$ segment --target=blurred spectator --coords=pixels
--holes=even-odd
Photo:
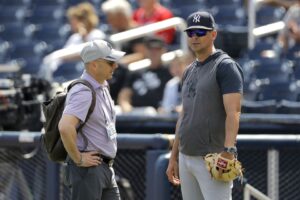
[[[286,14],[285,15],[284,20],[285,24],[285,28],[279,33],[278,40],[280,45],[283,49],[285,52],[290,48],[296,45],[300,45],[300,0],[298,0],[296,4],[290,7]]]
[[[161,107],[159,107],[158,111],[160,114],[164,114],[179,113],[181,110],[181,80],[185,70],[187,66],[188,66],[193,62],[194,58],[193,53],[191,52],[189,53],[179,57],[179,56],[175,57],[170,64],[169,68],[170,72],[173,77],[173,78],[168,81],[165,87],[162,102]]]
[[[138,0],[139,7],[138,9],[134,11],[133,18],[139,25],[144,25],[153,23],[165,20],[173,17],[173,13],[167,8],[162,6],[158,1],[159,0]],[[175,36],[175,29],[171,28],[173,29],[168,29],[163,31],[157,32],[158,36],[162,37],[167,44],[171,44],[174,40]]]
[[[147,37],[145,40],[145,44],[147,48],[147,58],[149,58],[151,62],[149,68],[144,69],[133,72],[130,72],[125,85],[121,91],[119,95],[118,102],[120,106],[123,113],[127,113],[130,112],[135,113],[136,110],[142,110],[139,108],[153,107],[151,108],[157,109],[161,102],[165,85],[167,81],[171,79],[171,75],[167,67],[163,65],[161,58],[162,54],[166,52],[165,42],[161,38],[155,37]]]
[[[97,39],[101,39],[105,38],[105,35],[101,30],[97,29],[97,28],[99,24],[99,20],[96,12],[92,4],[91,4],[87,2],[83,2],[85,3],[81,3],[76,6],[70,7],[67,11],[67,17],[69,21],[72,31],[74,32],[67,41],[64,47],[64,48],[68,47],[72,45],[76,45],[89,41]]]
[[[112,78],[109,80],[108,81],[110,88],[110,92],[111,96],[115,103],[116,105],[117,103],[117,99],[120,91],[124,85],[129,71],[127,67],[126,67],[122,64],[118,64],[118,68],[114,71]]]
[[[94,40],[99,39],[105,39],[105,34],[101,30],[97,29],[99,22],[99,20],[94,8],[93,5],[87,2],[86,2],[70,7],[67,11],[67,17],[73,33],[68,39],[65,44],[63,48],[72,48],[77,45],[81,44],[85,42]],[[73,55],[59,56],[59,58],[56,56],[53,57],[53,54],[50,54],[44,58],[39,72],[39,76],[44,78],[50,81],[53,79],[52,74],[59,66],[63,61],[72,60],[80,60],[79,55]]]
[[[137,23],[132,19],[132,8],[128,1],[124,0],[106,0],[102,5],[102,10],[106,17],[109,28],[107,34],[113,34],[129,30],[137,27]],[[126,52],[126,56],[123,57],[121,63],[126,65],[132,62],[143,59],[145,54],[145,47],[143,43],[143,38],[137,38],[121,44],[121,49]]]

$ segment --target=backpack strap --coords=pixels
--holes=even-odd
[[[96,101],[96,95],[95,91],[93,87],[87,80],[82,79],[78,79],[69,84],[67,88],[67,92],[75,85],[80,83],[86,86],[91,90],[92,94],[92,101],[90,106],[86,117],[84,122],[78,126],[80,127],[77,128],[77,132],[81,134],[83,138],[85,144],[85,148],[83,149],[86,149],[88,142],[86,137],[81,131],[86,122],[87,122],[95,107]]]

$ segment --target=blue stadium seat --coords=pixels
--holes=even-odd
[[[258,95],[258,100],[275,100],[278,102],[285,99],[286,100],[296,101],[299,100],[299,89],[295,83],[285,82],[277,82],[275,83],[271,83],[266,85],[262,85],[260,89],[260,91]]]
[[[36,6],[30,11],[30,15],[26,18],[27,21],[34,24],[38,24],[56,22],[64,22],[65,18],[65,10],[64,6],[58,5],[59,6],[55,5],[56,6]]]
[[[84,69],[83,63],[81,62],[75,61],[77,62],[73,62],[69,61],[71,62],[65,62],[58,66],[58,68],[53,74],[53,76],[54,80],[61,83],[64,82],[78,78],[82,73]]]
[[[25,18],[27,14],[27,9],[26,7],[21,5],[22,6],[8,5],[1,5],[0,19],[0,23],[4,24],[7,23],[18,22],[22,22]]]
[[[226,5],[220,6],[220,5],[212,8],[212,13],[218,26],[222,27],[228,25],[241,26],[245,25],[245,12],[243,7],[239,6],[230,5]]]
[[[255,101],[244,100],[243,99],[242,106],[242,113],[276,113],[277,106],[277,102],[274,100]]]
[[[292,75],[293,63],[288,61],[277,59],[259,59],[261,60],[257,60],[257,63],[254,68],[253,75],[255,79],[268,79],[272,82],[289,82],[291,79]]]
[[[279,104],[276,112],[282,114],[300,114],[300,103],[298,100],[297,102],[295,101],[282,100]]]
[[[277,44],[276,40],[274,38],[268,37],[269,38],[261,39],[257,40],[253,49],[247,51],[245,55],[247,57],[250,59],[258,59],[262,58],[265,51],[270,51],[274,50],[274,45]]]
[[[0,40],[0,63],[6,63],[4,62],[8,61],[9,52],[11,48],[12,44],[7,41]]]
[[[45,42],[50,44],[53,42],[58,40],[59,39],[66,40],[66,39],[70,34],[70,28],[68,28],[68,25],[59,23],[60,22],[52,22],[54,23],[41,24],[37,25],[34,33],[33,36],[34,39],[40,41],[45,41]]]
[[[226,6],[230,5],[233,6],[237,6],[242,7],[242,6],[243,1],[241,0],[221,0],[223,1],[217,0],[206,0],[205,2],[207,7],[211,7],[210,8],[217,6]]]
[[[42,62],[42,57],[36,56],[32,56],[34,57],[24,57],[20,59],[17,60],[18,64],[19,62],[21,66],[21,72],[24,73],[30,74],[37,75],[39,69]]]
[[[174,4],[171,8],[171,10],[174,16],[177,16],[182,18],[185,19],[192,13],[200,10],[206,10],[206,8],[204,4],[199,4],[193,5],[193,4],[191,5],[187,4],[181,5],[179,6]]]
[[[282,20],[286,11],[283,7],[279,7],[266,5],[263,5],[257,10],[256,21],[257,26],[261,25],[265,25],[267,24],[276,22]]]
[[[31,0],[31,4],[37,6],[56,6],[60,5],[63,6],[65,5],[67,1],[65,0]]]
[[[14,23],[9,23],[2,25],[0,32],[1,33],[0,38],[1,39],[13,42],[13,43],[19,41],[30,40],[33,32],[28,24],[20,22],[12,22]]]
[[[31,2],[31,0],[0,0],[0,5],[4,5],[15,6],[29,6]]]

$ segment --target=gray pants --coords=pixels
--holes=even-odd
[[[217,181],[212,179],[205,165],[204,159],[200,156],[188,156],[181,153],[179,155],[179,171],[181,184],[181,188],[183,200],[232,200],[231,193],[231,189],[234,183],[230,182],[226,183],[226,182]]]
[[[71,188],[72,192],[72,200],[121,200],[120,195],[118,187],[115,178],[114,169],[105,163],[103,163],[96,167],[91,167],[87,168],[83,167],[79,167],[73,164],[69,164],[66,168],[66,176]]]

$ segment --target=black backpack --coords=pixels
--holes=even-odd
[[[82,79],[78,79],[70,83],[68,87],[66,92],[62,92],[58,93],[51,99],[42,103],[42,108],[45,118],[44,129],[45,133],[41,137],[43,145],[47,153],[50,160],[57,162],[62,162],[66,160],[67,154],[61,139],[59,130],[58,125],[63,113],[66,99],[68,91],[75,85],[79,83],[83,84],[88,87],[89,87],[92,93],[92,102],[85,120],[77,129],[77,133],[81,133],[85,142],[86,147],[87,145],[87,141],[86,137],[82,134],[81,130],[89,118],[95,107],[96,99],[95,92],[91,84],[87,81]]]

